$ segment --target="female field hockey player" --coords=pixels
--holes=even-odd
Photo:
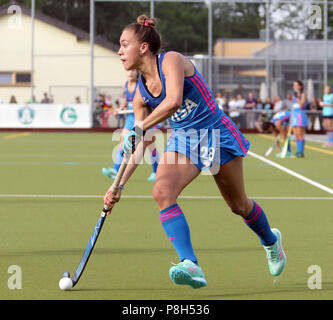
[[[324,120],[324,126],[327,133],[327,135],[328,141],[322,146],[325,147],[333,147],[333,93],[330,92],[330,86],[326,86],[324,90],[323,101],[322,100],[321,105],[323,108],[322,113]]]
[[[296,156],[297,158],[304,157],[305,137],[305,130],[308,124],[307,116],[304,110],[307,103],[307,98],[304,92],[304,86],[302,82],[298,80],[294,82],[293,86],[294,94],[292,108],[291,125],[293,129],[293,133],[296,139],[296,150],[297,148]]]
[[[290,111],[286,109],[288,107],[284,106],[282,111],[279,112],[274,115],[271,121],[278,131],[278,135],[282,136],[282,141],[283,145],[286,140],[287,136],[287,129],[290,119]],[[276,157],[281,157],[281,149],[277,143],[278,150],[279,148],[277,155],[276,153]],[[288,144],[288,148],[287,155],[288,157],[291,156],[290,145],[291,144]]]
[[[128,79],[125,83],[123,92],[124,96],[123,102],[119,110],[125,110],[127,106],[127,110],[132,111],[133,109],[133,101],[138,84],[138,78],[139,74],[137,70],[129,70],[125,72]],[[110,178],[115,179],[117,173],[121,164],[123,158],[123,154],[122,147],[123,138],[134,126],[135,119],[134,117],[134,113],[128,113],[126,121],[124,127],[122,130],[121,135],[120,148],[117,152],[116,157],[113,168],[102,168],[102,174]],[[151,154],[152,171],[151,175],[146,180],[154,182],[156,179],[156,172],[159,160],[158,154],[157,150],[152,143],[149,146]]]
[[[156,21],[142,15],[137,18],[137,22],[128,25],[121,34],[118,54],[126,70],[138,69],[141,74],[133,105],[136,123],[135,127],[125,135],[123,144],[125,152],[132,152],[134,148],[139,148],[138,140],[144,140],[145,131],[168,118],[173,130],[158,168],[156,180],[153,190],[153,196],[160,209],[160,220],[166,234],[177,252],[180,262],[170,268],[169,275],[173,283],[181,285],[189,285],[193,288],[199,288],[207,285],[204,275],[199,265],[191,243],[189,227],[182,210],[177,203],[177,199],[183,189],[207,167],[213,172],[212,168],[218,162],[218,170],[212,174],[223,197],[233,212],[243,218],[244,222],[257,234],[267,254],[269,269],[272,275],[277,276],[284,270],[286,257],[282,248],[280,230],[271,229],[265,214],[261,207],[255,202],[247,197],[245,191],[242,166],[242,159],[247,153],[250,144],[237,128],[218,106],[204,80],[193,64],[184,56],[176,52],[159,53],[161,38],[155,27]],[[104,198],[104,203],[111,208],[119,199],[123,187],[137,166],[130,160],[122,179],[117,195],[113,195],[110,188]]]

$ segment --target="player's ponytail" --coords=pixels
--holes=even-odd
[[[159,52],[161,45],[161,37],[157,30],[156,29],[157,20],[154,18],[149,18],[145,15],[142,14],[137,18],[135,23],[129,25],[124,29],[132,29],[135,33],[137,37],[139,42],[141,43],[145,42],[148,43],[150,51],[154,54],[156,54]]]
[[[298,80],[295,82],[300,86],[300,90],[302,94],[304,91],[304,85],[302,81]]]

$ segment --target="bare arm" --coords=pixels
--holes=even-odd
[[[181,107],[183,98],[184,75],[186,71],[185,58],[181,55],[175,52],[168,52],[163,61],[162,68],[166,81],[166,96],[157,108],[142,122],[143,130],[146,130],[163,121],[169,118]]]
[[[297,100],[300,106],[303,107],[305,105],[306,99],[306,94],[304,93],[302,93],[300,98],[298,97],[297,96]]]
[[[143,140],[137,145],[135,153],[131,155],[129,160],[124,173],[119,184],[124,186],[134,172],[138,165],[141,161],[143,157],[145,149],[150,142],[147,142]],[[137,89],[133,102],[133,109],[135,117],[135,122],[141,122],[149,114],[149,110],[143,102],[141,95]],[[121,189],[119,188],[116,195],[112,194],[111,189],[112,185],[111,185],[105,195],[104,200],[104,204],[108,206],[111,210],[115,203],[119,201],[121,194]]]

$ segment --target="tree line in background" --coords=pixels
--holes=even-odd
[[[189,55],[201,53],[206,55],[208,43],[208,10],[205,3],[187,3],[155,2],[155,15],[158,19],[158,29],[163,36],[163,48],[167,50],[175,50]],[[253,3],[227,3],[213,3],[213,41],[219,38],[246,38],[257,39],[260,35],[260,30],[265,29],[266,17],[266,5]],[[95,2],[95,9],[96,35],[103,37],[107,40],[118,44],[122,29],[128,24],[134,21],[139,14],[144,13],[149,17],[150,7],[149,2]],[[307,17],[306,4],[311,5],[308,0],[300,4],[280,4],[273,0],[270,12],[271,29],[276,38],[289,38],[320,39],[324,36],[322,30],[314,30],[304,27]],[[36,0],[36,10],[89,32],[90,6],[90,1],[86,0]],[[329,6],[329,25],[333,27],[333,6]],[[16,0],[16,3],[25,5],[27,7],[31,7],[31,0]],[[329,28],[329,37],[333,38],[333,28]],[[0,6],[11,1],[5,0],[0,0]]]

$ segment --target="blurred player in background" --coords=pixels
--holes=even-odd
[[[326,86],[324,90],[323,101],[320,103],[323,108],[322,113],[324,120],[324,125],[327,135],[327,142],[322,146],[325,147],[333,147],[333,93],[331,93],[330,86]]]
[[[307,100],[306,93],[304,93],[304,86],[302,82],[298,80],[294,82],[293,87],[294,93],[292,109],[291,124],[296,141],[296,150],[297,148],[296,157],[299,158],[304,157],[305,141],[305,130],[308,124],[307,116],[304,110],[307,104]]]
[[[279,136],[282,137],[282,144],[284,144],[286,140],[287,136],[288,126],[290,119],[291,111],[287,110],[287,106],[283,106],[282,111],[276,113],[271,120],[276,129],[277,129],[278,133],[277,135],[281,135]],[[278,152],[275,157],[279,157],[281,156],[281,152],[280,143],[277,144]],[[292,155],[290,147],[290,142],[288,145],[287,157],[289,157]]]
[[[120,147],[119,148],[116,155],[116,159],[112,168],[102,168],[102,174],[110,178],[115,179],[117,173],[121,164],[123,157],[123,153],[122,148],[123,138],[134,126],[135,119],[133,111],[133,100],[135,95],[138,84],[138,78],[139,74],[137,70],[130,70],[125,73],[128,79],[125,83],[123,93],[124,97],[123,102],[120,108],[116,109],[114,113],[116,115],[121,111],[126,110],[126,109],[133,112],[128,114],[124,127],[121,133]],[[148,148],[150,148],[151,155],[152,171],[151,175],[146,180],[153,182],[156,180],[156,172],[159,160],[158,150],[154,146],[154,144],[150,144]]]
[[[272,275],[277,276],[283,271],[286,261],[281,242],[281,233],[276,229],[271,229],[264,211],[257,203],[246,196],[244,184],[242,158],[246,156],[250,143],[240,132],[234,124],[219,107],[205,81],[190,60],[176,52],[158,53],[161,45],[161,37],[155,27],[157,21],[142,15],[137,18],[137,22],[131,24],[124,29],[120,38],[120,48],[118,53],[126,70],[139,69],[141,74],[133,105],[136,126],[124,136],[123,142],[124,152],[132,152],[144,143],[145,131],[168,118],[173,131],[169,139],[163,157],[158,167],[156,180],[153,191],[153,195],[160,209],[160,220],[165,233],[177,252],[180,262],[169,269],[169,276],[175,284],[188,285],[194,288],[205,287],[207,283],[192,246],[189,227],[182,210],[177,203],[177,199],[182,190],[205,169],[209,167],[220,191],[231,211],[243,218],[245,223],[259,238],[267,254],[269,269]],[[121,190],[136,168],[138,162],[132,162],[137,153],[134,152],[123,176],[117,194],[113,195],[110,188],[105,195],[104,203],[111,208],[119,201]],[[218,167],[217,173],[212,170],[216,163]],[[203,216],[208,213],[203,211]]]

